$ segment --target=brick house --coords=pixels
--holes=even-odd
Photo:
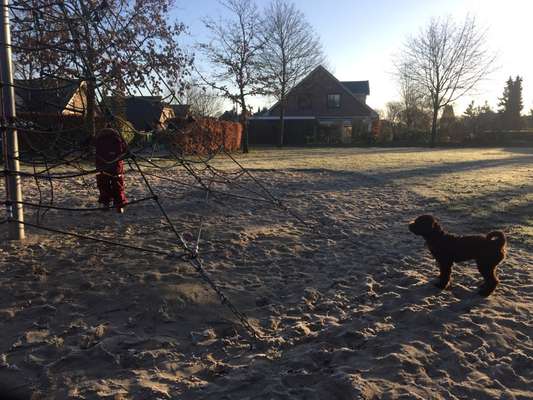
[[[284,144],[291,145],[299,145],[315,143],[350,143],[354,141],[360,136],[370,132],[372,121],[378,118],[377,113],[366,104],[366,97],[370,94],[368,81],[340,81],[322,66],[318,66],[289,92],[286,99]],[[265,114],[252,117],[250,121],[250,142],[254,144],[276,144],[279,131],[279,122],[280,110],[279,103],[275,103]]]
[[[86,111],[86,82],[66,79],[38,78],[37,79],[21,80],[15,80],[15,100],[17,112],[35,113],[61,115],[84,115]]]

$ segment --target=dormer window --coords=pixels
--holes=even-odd
[[[328,94],[327,97],[327,105],[328,109],[336,109],[340,108],[341,104],[341,95],[339,94]]]

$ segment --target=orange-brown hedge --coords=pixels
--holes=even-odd
[[[86,130],[84,117],[80,115],[67,115],[40,113],[21,113],[17,115],[20,146],[22,151],[37,151],[47,153],[54,153],[78,147],[87,142],[88,134]],[[240,123],[225,121],[221,121],[211,118],[184,119],[176,118],[170,121],[169,128],[161,135],[155,135],[157,139],[167,143],[181,152],[188,154],[206,154],[217,150],[221,146],[230,151],[239,150],[242,133],[242,127]],[[97,116],[95,123],[97,132],[105,126],[105,119]]]
[[[217,150],[222,146],[229,151],[234,151],[240,148],[242,132],[242,125],[236,122],[222,121],[211,118],[195,118],[181,119],[175,118],[169,124],[169,128],[166,133],[166,139],[171,146],[175,147],[181,152],[188,154],[206,154]]]

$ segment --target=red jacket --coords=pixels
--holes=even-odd
[[[127,144],[116,130],[109,128],[104,128],[97,136],[95,140],[96,153],[95,162],[96,169],[112,173],[123,173],[123,162],[121,159],[125,154],[127,150]]]

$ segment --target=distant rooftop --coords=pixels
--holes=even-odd
[[[110,96],[103,99],[113,114],[125,113],[126,119],[131,122],[135,129],[140,131],[152,129],[154,125],[161,117],[162,111],[165,105],[162,101],[162,96],[127,96],[123,97],[117,96]]]
[[[16,105],[19,111],[54,113],[61,113],[65,108],[74,94],[80,87],[80,81],[63,79],[41,78],[36,79],[24,80],[14,80],[15,85]]]

